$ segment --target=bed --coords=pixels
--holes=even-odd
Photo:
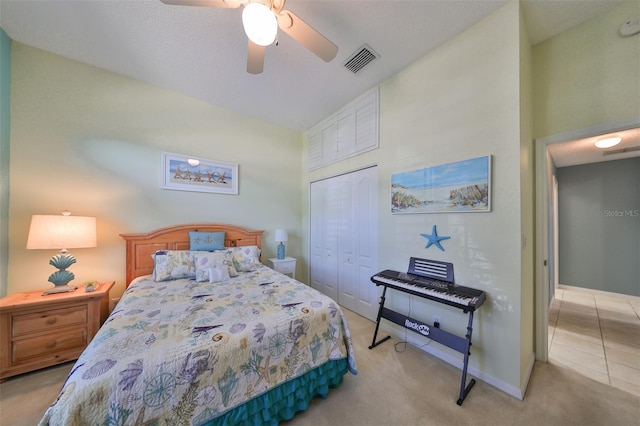
[[[43,415],[40,425],[117,424],[182,424],[189,425],[276,424],[305,409],[315,396],[326,397],[330,388],[338,386],[348,372],[357,374],[350,333],[342,311],[335,301],[308,286],[260,264],[261,232],[223,224],[184,224],[141,234],[121,234],[126,242],[126,289],[113,311],[72,368],[56,400]]]

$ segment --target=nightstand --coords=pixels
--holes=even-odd
[[[111,281],[99,283],[95,291],[87,292],[81,287],[72,292],[46,295],[42,295],[42,290],[18,293],[0,299],[0,382],[12,376],[77,359],[80,354],[87,346],[109,314],[109,291],[115,283]]]
[[[268,260],[269,264],[268,266],[277,271],[289,276],[295,280],[296,263],[296,259],[291,257],[285,257],[284,259],[270,258]]]

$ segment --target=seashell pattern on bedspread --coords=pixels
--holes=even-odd
[[[242,273],[229,281],[212,283],[183,279],[155,283],[150,277],[140,277],[131,284],[110,316],[73,367],[57,399],[41,420],[40,425],[115,424],[200,424],[215,418],[255,397],[332,360],[347,359],[350,372],[357,374],[350,333],[342,311],[336,302],[316,290],[260,264],[255,271]]]

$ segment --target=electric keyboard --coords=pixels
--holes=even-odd
[[[484,302],[486,298],[483,291],[454,284],[449,282],[423,277],[417,275],[390,270],[384,270],[371,277],[371,281],[377,285],[383,285],[405,292],[463,309],[465,311],[469,310],[473,311],[480,307]]]
[[[369,347],[370,350],[389,339],[390,335],[377,341],[377,337],[381,320],[385,319],[418,333],[432,340],[455,350],[463,355],[463,365],[459,396],[456,404],[460,406],[475,383],[473,378],[466,384],[468,364],[470,354],[473,319],[474,313],[486,300],[485,292],[480,290],[455,284],[453,267],[451,263],[411,257],[409,267],[406,273],[391,270],[384,270],[371,277],[371,281],[379,286],[384,286],[381,297],[372,343]],[[458,336],[441,329],[439,322],[431,325],[385,307],[386,293],[388,287],[397,290],[458,308],[468,315],[467,333],[464,337]]]

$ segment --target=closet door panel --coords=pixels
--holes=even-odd
[[[355,195],[354,180],[351,173],[337,178],[339,197],[339,215],[340,221],[339,242],[338,251],[339,249],[340,261],[338,267],[338,303],[343,306],[353,311],[357,311],[358,292],[356,267],[357,263],[356,245],[357,231],[354,208],[355,204]]]
[[[356,277],[358,300],[357,312],[370,319],[375,319],[378,305],[378,288],[370,280],[371,276],[377,273],[377,174],[377,168],[369,168],[361,172],[357,177],[356,187],[354,199],[356,200],[354,209],[355,221],[357,228],[355,239],[357,243],[357,262],[358,268]]]
[[[323,292],[322,280],[323,281],[322,275],[324,254],[322,235],[322,225],[325,220],[324,209],[315,207],[324,205],[324,181],[315,182],[310,185],[310,267],[309,275],[310,284],[314,289]]]
[[[330,118],[323,123],[321,132],[323,155],[323,163],[327,163],[335,162],[338,158],[338,140],[337,117]]]
[[[323,193],[323,201],[324,219],[322,225],[321,243],[322,247],[322,292],[337,301],[338,299],[338,247],[340,227],[340,205],[339,182],[328,180],[325,183]]]
[[[321,166],[323,159],[322,131],[321,126],[317,126],[310,130],[308,136],[308,169],[310,170],[315,168]]]
[[[341,158],[346,158],[353,154],[356,140],[356,122],[354,108],[345,108],[345,110],[339,113],[337,119],[337,127],[338,157]]]

